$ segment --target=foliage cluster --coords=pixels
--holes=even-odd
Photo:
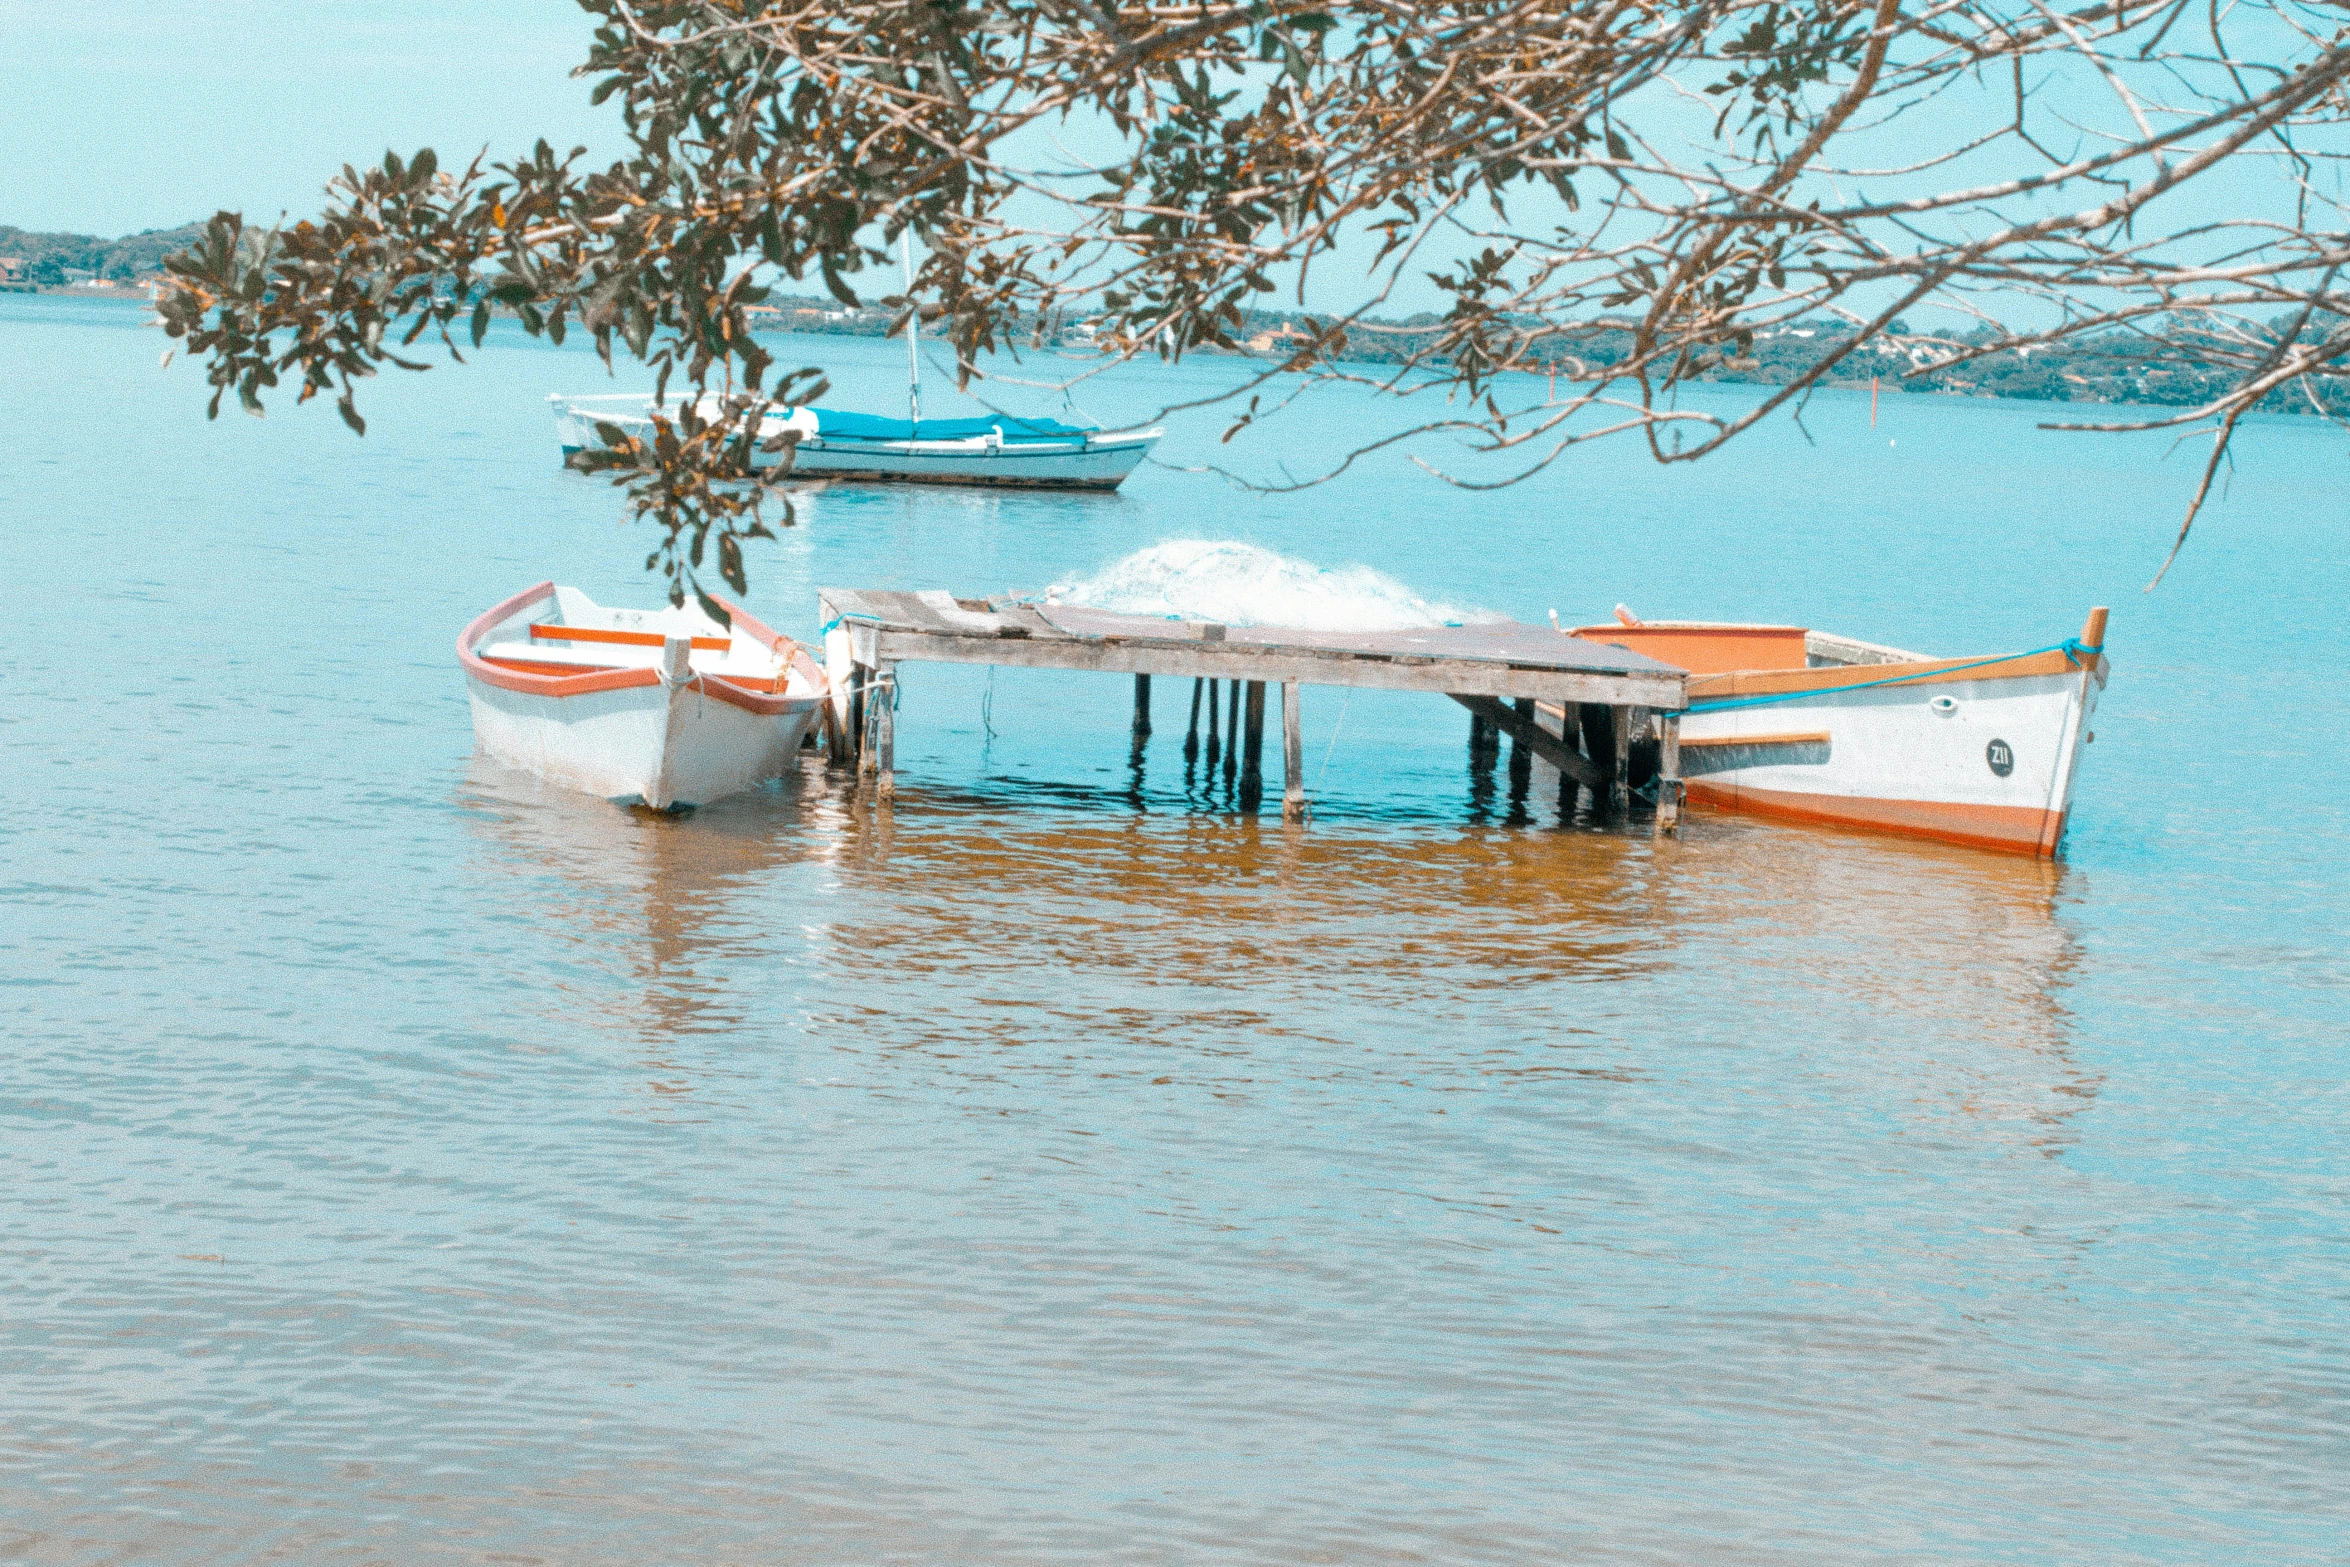
[[[165,322],[249,410],[284,376],[306,397],[331,392],[356,429],[355,384],[384,364],[408,368],[427,337],[452,354],[501,301],[533,332],[580,330],[684,383],[703,430],[615,448],[609,463],[665,537],[652,558],[682,601],[707,536],[736,562],[770,480],[748,469],[743,438],[778,391],[751,313],[782,278],[819,285],[846,306],[912,229],[926,252],[913,286],[867,290],[900,315],[933,319],[966,378],[1073,312],[1092,317],[1105,360],[1233,347],[1250,309],[1373,244],[1359,309],[1323,319],[1239,397],[1229,436],[1281,406],[1290,377],[1352,379],[1444,404],[1425,424],[1365,444],[1349,462],[1425,429],[1449,430],[1532,471],[1580,442],[1630,431],[1663,462],[1699,457],[1850,369],[1904,317],[1932,307],[1961,327],[1944,367],[2124,330],[2227,367],[2223,393],[2148,423],[2205,424],[2215,436],[2195,515],[2238,417],[2280,387],[2340,375],[2350,330],[2337,280],[2350,252],[2339,182],[2350,53],[2341,0],[2102,0],[2065,12],[2035,0],[602,0],[578,0],[599,24],[582,75],[623,112],[633,151],[603,169],[541,146],[511,163],[444,168],[430,151],[342,174],[320,219],[258,236],[224,213],[172,268]],[[1353,345],[1407,277],[1444,297],[1437,324],[1392,365],[1365,373]],[[1675,388],[1737,369],[1779,343],[1786,381],[1736,415],[1685,406]],[[1563,351],[1587,367],[1568,396],[1505,407],[1503,372],[1548,367]],[[2171,194],[2220,182],[2281,199],[2214,222]],[[1607,317],[1631,323],[1620,357],[1578,355]],[[1847,330],[1804,340],[1786,330],[1824,314]]]

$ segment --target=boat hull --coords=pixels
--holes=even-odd
[[[2069,812],[2078,757],[2105,673],[2101,656],[2056,650],[1947,672],[1940,666],[1881,665],[1734,678],[1725,696],[1692,682],[1693,709],[1681,719],[1681,768],[1689,800],[1716,808],[1779,819],[1858,827],[2047,858],[2057,853]],[[1708,695],[1727,705],[1708,712]],[[1755,690],[1772,684],[1797,690]]]
[[[1158,443],[1158,430],[1113,432],[1066,440],[979,438],[944,440],[908,440],[803,436],[792,455],[791,476],[816,481],[923,484],[1104,491],[1116,490]],[[593,420],[599,416],[627,430],[647,423],[643,412],[630,407],[590,412],[557,399],[556,414],[560,444],[566,463],[595,442]],[[755,456],[754,465],[768,468],[781,460],[780,454]]]
[[[704,804],[763,785],[786,772],[815,721],[819,703],[811,699],[785,714],[752,713],[700,690],[701,681],[679,686],[653,685],[555,698],[507,690],[468,676],[476,741],[485,752],[558,785],[617,801],[667,809]]]
[[[1109,491],[1118,488],[1156,444],[1154,436],[1137,440],[1056,445],[1021,443],[991,449],[960,443],[836,443],[803,439],[794,455],[793,476],[851,482],[939,484]]]
[[[619,801],[666,809],[705,804],[758,786],[785,773],[820,715],[826,698],[821,671],[793,644],[732,605],[734,647],[750,641],[772,651],[782,669],[804,663],[807,678],[757,680],[688,664],[679,667],[589,667],[575,663],[542,662],[514,637],[549,631],[532,622],[558,600],[554,584],[542,583],[485,612],[460,635],[457,654],[466,675],[477,743],[483,752],[559,785]],[[612,633],[557,627],[598,647]],[[529,657],[504,656],[502,649],[517,649]]]

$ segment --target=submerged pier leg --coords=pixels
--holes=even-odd
[[[1613,737],[1613,759],[1610,780],[1610,808],[1619,814],[1628,813],[1630,807],[1629,756],[1633,709],[1629,706],[1615,706],[1610,709]]]
[[[857,664],[852,669],[850,680],[848,736],[850,752],[860,778],[872,771],[872,753],[870,743],[870,709],[869,692],[871,671],[868,666]]]
[[[1659,767],[1656,830],[1659,835],[1677,834],[1682,810],[1683,788],[1680,765],[1679,713],[1659,713],[1656,719],[1659,741]]]
[[[1612,810],[1613,793],[1614,745],[1613,710],[1601,704],[1579,704],[1576,710],[1585,755],[1598,775],[1589,783],[1594,815]]]
[[[1562,769],[1560,802],[1561,826],[1571,825],[1579,806],[1581,784],[1574,775]],[[1574,704],[1560,703],[1560,738],[1569,753],[1579,753],[1580,727],[1578,706]]]
[[[1187,763],[1197,758],[1200,748],[1199,724],[1204,687],[1208,684],[1204,679],[1195,678],[1190,704],[1189,721],[1183,753]],[[1211,706],[1211,723],[1213,718],[1213,711]]]
[[[1134,677],[1134,715],[1132,731],[1137,747],[1152,733],[1150,712],[1151,700],[1151,677],[1147,674],[1137,673]]]
[[[1470,721],[1468,745],[1472,765],[1479,764],[1493,743],[1493,729],[1482,716],[1473,712]]]
[[[1211,774],[1219,761],[1221,753],[1219,730],[1220,698],[1220,682],[1214,679],[1207,680],[1206,706],[1208,723],[1206,747],[1206,761]]]
[[[886,799],[894,795],[894,712],[896,692],[894,666],[882,665],[870,669],[862,685],[866,719],[866,733],[859,773],[875,777],[879,796]]]
[[[1226,747],[1224,759],[1225,778],[1228,786],[1233,782],[1237,769],[1241,747],[1242,681],[1232,680],[1227,682],[1229,695],[1226,717]]]
[[[1246,687],[1246,732],[1240,784],[1242,805],[1254,809],[1262,797],[1262,748],[1265,711],[1265,682],[1249,681]]]
[[[1303,820],[1305,812],[1305,795],[1303,777],[1300,687],[1297,681],[1284,681],[1281,688],[1282,700],[1284,782],[1283,816],[1285,821]]]
[[[1530,786],[1533,751],[1527,741],[1513,734],[1509,765],[1510,792],[1513,806],[1521,805]],[[1536,721],[1535,701],[1531,698],[1515,698],[1512,705],[1521,725],[1531,727]]]

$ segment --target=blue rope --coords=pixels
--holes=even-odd
[[[815,638],[820,641],[833,629],[852,619],[867,623],[880,624],[879,620],[871,615],[845,613],[837,616],[820,627]]]
[[[2014,655],[2002,655],[1917,673],[1854,684],[1802,690],[1755,697],[1694,704],[1683,711],[1683,717],[1707,713],[1767,705],[1926,680],[2057,651],[2065,653],[2068,663],[2083,662],[2102,653],[2102,646],[2089,647],[2076,638]]]

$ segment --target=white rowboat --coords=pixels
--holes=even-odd
[[[1689,706],[1678,722],[1680,767],[1689,800],[1747,814],[1869,828],[2039,857],[2056,855],[2069,816],[2079,758],[2108,668],[2102,648],[2108,612],[2099,607],[2076,638],[2021,653],[1945,660],[1800,628],[1688,622],[1646,622],[1576,628],[1577,637],[1621,646],[1690,670]]]
[[[568,788],[661,809],[707,803],[778,777],[788,766],[819,716],[828,688],[822,669],[804,650],[724,599],[733,627],[722,627],[694,605],[648,611],[599,607],[576,589],[543,582],[484,612],[459,635],[456,652],[467,677],[477,742],[485,752]]]

